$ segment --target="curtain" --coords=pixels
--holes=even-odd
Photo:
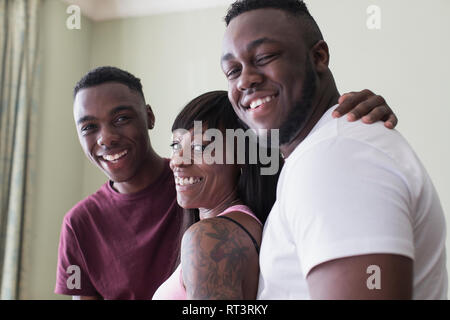
[[[33,123],[36,113],[36,86],[38,19],[39,0],[0,0],[0,280],[1,288],[0,299],[14,299],[18,298],[23,230],[23,223],[29,210],[30,170],[30,151],[32,147]]]

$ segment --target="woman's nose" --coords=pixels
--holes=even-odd
[[[170,161],[170,165],[172,169],[173,170],[178,167],[187,166],[185,165],[190,165],[192,161],[191,160],[190,148],[187,148],[178,150],[172,152],[171,160]]]

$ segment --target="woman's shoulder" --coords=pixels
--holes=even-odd
[[[252,238],[257,241],[258,246],[261,241],[262,227],[257,220],[247,214],[237,211],[232,211],[225,215],[211,218],[203,219],[190,226],[184,234],[182,242],[182,249],[188,246],[196,246],[197,250],[208,251],[215,257],[213,250],[218,250],[226,252],[235,252],[239,251],[243,253],[250,254],[254,251],[254,246]]]
[[[220,242],[222,243],[230,240],[234,232],[235,227],[225,220],[217,217],[213,217],[200,220],[189,227],[186,231],[183,236],[182,243],[190,242],[206,244],[208,242],[214,242],[212,243]]]
[[[190,227],[184,234],[181,249],[181,260],[183,272],[183,280],[189,296],[201,299],[242,299],[242,282],[251,264],[258,264],[257,253],[252,242],[247,234],[233,222],[217,217],[201,220]]]

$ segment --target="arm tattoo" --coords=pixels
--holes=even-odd
[[[248,236],[241,230],[227,221],[212,218],[200,221],[191,227],[185,234],[183,238],[181,256],[183,275],[183,280],[186,287],[188,298],[193,299],[242,299],[242,280],[250,257],[249,252],[251,252],[248,243]]]

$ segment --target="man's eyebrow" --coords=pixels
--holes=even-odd
[[[124,106],[118,106],[109,112],[111,116],[116,114],[122,111],[126,111],[126,110],[135,112],[135,110],[132,106],[128,106],[122,105]],[[97,118],[93,116],[88,115],[82,117],[77,121],[77,125],[81,124],[81,123],[89,121],[93,121],[97,120]]]
[[[249,43],[246,48],[247,51],[250,51],[261,45],[265,43],[279,43],[276,40],[265,37],[263,37],[255,40]],[[234,55],[231,53],[227,53],[223,55],[221,61],[224,62],[230,60],[234,58]]]
[[[97,118],[93,116],[88,116],[90,115],[82,117],[79,120],[78,118],[77,125],[78,125],[85,122],[90,121],[96,120]]]
[[[255,40],[249,43],[246,48],[247,50],[248,51],[249,51],[256,48],[257,47],[265,43],[279,43],[276,40],[265,37],[263,37]]]
[[[227,53],[223,55],[221,59],[221,61],[222,63],[226,61],[232,60],[234,57],[235,56],[231,53]]]
[[[110,115],[113,115],[118,113],[122,111],[131,111],[135,112],[135,110],[132,106],[120,105],[122,106],[118,106],[114,108],[114,109],[110,111]]]

